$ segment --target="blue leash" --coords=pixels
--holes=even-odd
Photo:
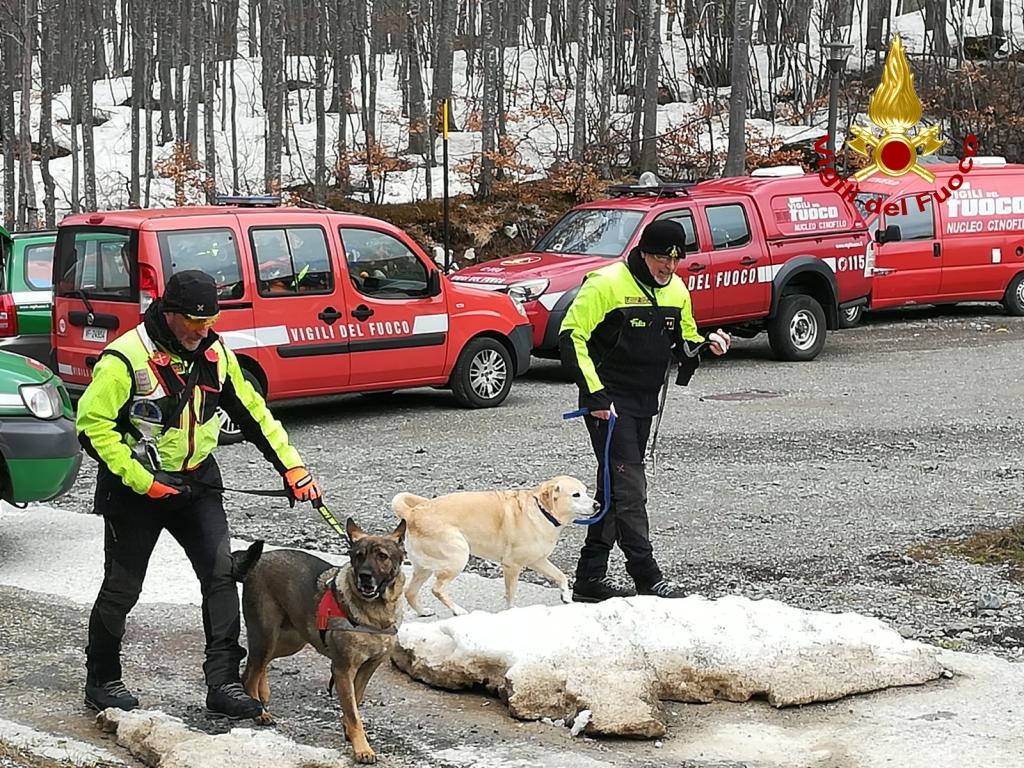
[[[603,477],[604,504],[600,512],[596,516],[574,520],[574,524],[585,525],[593,525],[601,521],[607,513],[610,507],[612,498],[611,486],[610,451],[612,436],[617,417],[613,411],[609,414],[608,427],[604,450]],[[563,419],[567,420],[580,417],[589,414],[590,410],[585,407],[577,410],[563,414]]]

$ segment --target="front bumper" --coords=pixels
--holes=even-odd
[[[42,420],[28,416],[24,417],[4,417],[0,423],[0,449],[6,462],[10,483],[4,495],[5,500],[21,503],[33,501],[45,501],[65,493],[75,483],[82,461],[82,454],[73,419]]]
[[[513,328],[509,336],[515,355],[515,376],[522,376],[529,370],[531,362],[531,352],[533,340],[533,326],[527,322]]]

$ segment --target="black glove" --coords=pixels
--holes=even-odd
[[[580,402],[580,407],[587,408],[591,413],[595,411],[609,410],[612,404],[612,399],[606,389],[602,389],[590,394],[581,393]]]
[[[192,494],[192,488],[190,484],[178,475],[162,471],[158,471],[153,474],[155,482],[171,487],[178,491],[178,494],[165,497],[179,501],[190,501]]]
[[[698,355],[691,358],[687,357],[683,357],[680,361],[676,380],[676,384],[680,386],[687,386],[700,364],[700,357]]]

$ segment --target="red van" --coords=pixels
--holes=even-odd
[[[229,198],[226,206],[121,211],[76,215],[64,219],[58,230],[54,268],[55,301],[52,333],[58,371],[71,390],[81,391],[90,381],[90,370],[106,343],[137,325],[171,273],[196,267],[213,275],[218,281],[222,313],[216,329],[236,353],[246,375],[270,401],[356,391],[387,391],[420,386],[450,387],[458,402],[469,407],[494,407],[506,399],[514,378],[529,369],[530,327],[520,307],[508,297],[451,284],[406,233],[379,219],[322,210],[273,207],[273,199]]]
[[[912,173],[894,178],[876,174],[859,183],[858,203],[877,242],[869,309],[925,304],[951,304],[963,301],[1000,301],[1010,315],[1024,316],[1024,165],[1007,163],[1004,158],[975,156],[966,174],[958,163],[929,163],[923,166],[935,175],[935,182],[929,182]],[[962,182],[956,190],[950,183],[957,176]]]
[[[533,325],[533,354],[557,360],[559,328],[587,273],[626,256],[637,243],[644,226],[657,219],[675,219],[685,228],[688,242],[686,258],[679,263],[678,272],[691,293],[695,318],[701,329],[720,327],[747,338],[766,330],[772,350],[780,360],[813,360],[824,346],[826,330],[841,327],[841,313],[868,303],[873,242],[856,207],[797,166],[783,166],[757,170],[750,176],[707,181],[695,184],[660,184],[656,179],[637,185],[611,187],[613,198],[576,206],[560,220],[526,253],[465,268],[451,276],[454,282],[511,294],[522,302]]]

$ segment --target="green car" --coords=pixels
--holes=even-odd
[[[44,363],[19,355],[0,351],[0,499],[15,504],[49,500],[66,492],[76,480],[81,463],[82,455],[75,428],[74,414],[68,393],[60,379]]]
[[[0,225],[0,350],[22,354],[45,363],[50,363],[51,345],[52,273],[53,250],[56,238],[56,232],[28,232],[11,234]]]

